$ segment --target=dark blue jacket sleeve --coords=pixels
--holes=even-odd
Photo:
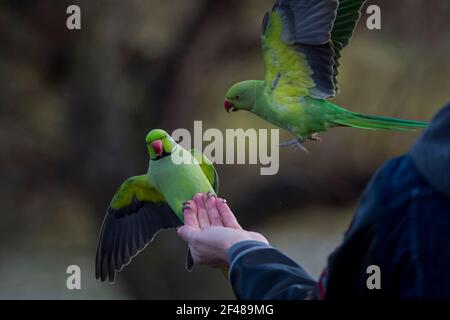
[[[343,243],[333,253],[328,260],[328,280],[326,284],[326,298],[333,301],[345,299],[367,300],[380,299],[386,300],[427,299],[450,299],[450,275],[448,271],[450,263],[449,237],[450,223],[450,201],[445,195],[436,191],[418,172],[410,156],[406,155],[387,162],[372,179],[362,197],[350,228],[346,233]],[[372,265],[378,266],[380,271],[381,290],[370,290],[367,285],[367,268]],[[442,171],[443,176],[448,173]]]
[[[230,266],[229,277],[234,293],[238,299],[253,300],[297,300],[314,299],[316,296],[316,291],[317,283],[306,271],[287,256],[278,250],[262,242],[256,241],[242,241],[231,247],[229,251]]]

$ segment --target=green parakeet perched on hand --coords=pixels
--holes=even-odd
[[[96,279],[114,281],[116,271],[120,271],[135,256],[149,244],[159,230],[164,229],[175,228],[183,224],[183,204],[198,193],[217,193],[219,184],[217,172],[209,160],[201,153],[195,150],[187,151],[175,142],[165,130],[156,129],[149,132],[146,138],[147,149],[150,157],[149,168],[147,174],[131,177],[124,182],[116,192],[108,208],[100,233],[97,250],[96,261]],[[186,266],[188,270],[192,267],[192,258],[189,251]],[[178,161],[174,161],[174,157],[180,157]]]
[[[337,79],[341,51],[349,42],[360,16],[361,9],[366,0],[277,0],[271,12],[266,14],[263,21],[261,38],[263,58],[265,69],[265,81],[251,80],[240,82],[232,86],[226,94],[225,108],[228,112],[247,110],[276,125],[289,131],[297,138],[280,146],[297,146],[304,148],[302,144],[306,139],[319,140],[316,134],[331,128],[341,126],[364,129],[411,130],[427,126],[427,122],[413,121],[361,114],[349,111],[334,104],[327,100],[336,96],[338,92]]]

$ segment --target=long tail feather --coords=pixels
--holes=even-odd
[[[347,117],[339,119],[334,120],[335,123],[339,125],[363,129],[376,130],[383,130],[406,131],[413,131],[422,128],[426,127],[430,124],[428,122],[416,121],[393,118],[378,116],[367,115],[358,113],[349,113]]]

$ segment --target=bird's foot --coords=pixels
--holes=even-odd
[[[307,137],[308,140],[320,142],[323,140],[320,138],[318,133],[314,133]]]
[[[304,139],[300,138],[296,139],[295,139],[284,142],[280,144],[279,143],[279,147],[290,147],[295,150],[302,150],[309,154],[309,152],[304,145]]]

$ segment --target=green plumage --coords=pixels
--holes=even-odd
[[[114,281],[116,271],[120,271],[136,255],[150,243],[159,230],[174,228],[183,225],[183,203],[192,199],[195,194],[210,192],[214,194],[218,192],[219,181],[217,173],[210,161],[201,153],[195,150],[187,151],[179,145],[163,130],[157,129],[151,131],[146,138],[147,146],[150,157],[149,168],[147,174],[129,178],[121,185],[114,195],[106,214],[100,233],[96,258],[96,277],[103,281],[107,279]],[[188,252],[186,267],[190,270],[192,266],[192,258]]]
[[[213,185],[217,185],[217,176],[210,162],[200,152],[192,150],[192,153],[183,149],[179,144],[176,149],[180,148],[182,153],[186,153],[185,158],[189,164],[174,164],[170,156],[155,161],[150,159],[148,174],[149,179],[159,193],[163,195],[168,204],[181,221],[183,221],[183,216],[182,207],[184,202],[192,199],[196,193],[205,193],[210,192],[216,194]],[[200,161],[208,171],[203,171]]]
[[[332,103],[328,99],[335,97],[338,92],[337,76],[341,51],[350,41],[355,27],[359,19],[365,0],[277,0],[271,12],[266,14],[263,22],[261,39],[263,58],[265,66],[265,81],[250,80],[237,83],[227,91],[225,105],[227,111],[247,110],[276,125],[289,131],[301,141],[314,135],[334,127],[343,126],[363,129],[376,130],[380,129],[387,130],[408,131],[428,126],[427,122],[404,120],[386,117],[367,115],[349,111]]]

